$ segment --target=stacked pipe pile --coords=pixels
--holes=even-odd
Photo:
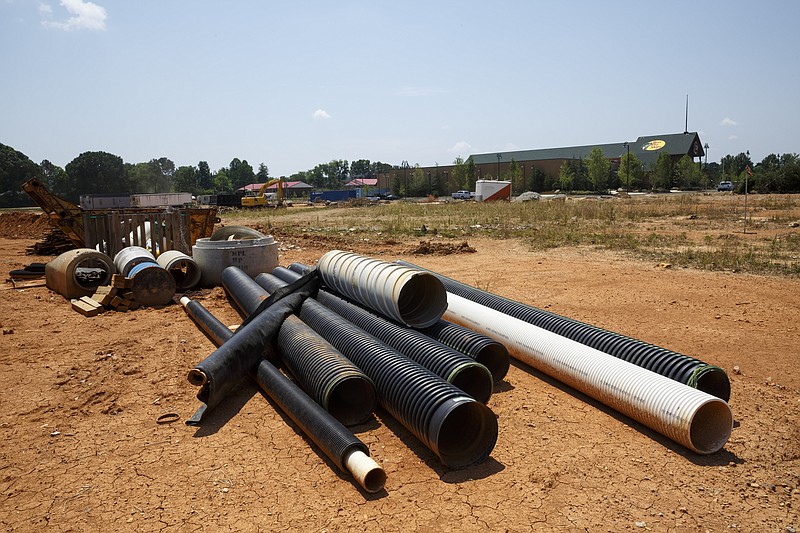
[[[299,314],[300,318],[363,370],[375,383],[380,404],[440,458],[442,463],[451,467],[462,467],[484,460],[491,453],[497,438],[497,421],[495,415],[484,405],[435,374],[323,306],[312,297],[303,302]],[[359,298],[362,304],[375,306],[402,322],[425,325],[437,322],[446,303],[445,288],[432,276],[419,271],[339,251],[332,251],[325,255],[336,272],[320,270],[320,276],[326,283],[333,278],[342,289]],[[285,287],[286,283],[274,276],[265,273],[257,276],[256,281],[271,293]],[[417,292],[426,296],[424,305],[415,296]]]
[[[317,301],[370,334],[454,385],[482,403],[487,403],[492,393],[494,379],[488,368],[466,355],[432,339],[420,332],[379,316],[324,290],[320,290],[316,297]],[[300,279],[300,275],[290,270],[279,267],[273,270],[273,275],[288,283]]]
[[[303,389],[299,392],[322,411],[339,425],[360,423],[370,416],[376,401],[449,467],[462,467],[486,460],[497,441],[497,418],[486,405],[494,385],[508,372],[508,353],[702,455],[721,450],[730,435],[734,418],[725,400],[699,389],[712,383],[718,396],[730,392],[727,378],[720,380],[717,368],[687,357],[660,349],[657,364],[637,366],[619,354],[641,362],[650,345],[561,317],[566,323],[559,323],[551,313],[525,313],[522,303],[498,311],[500,297],[486,292],[472,299],[445,290],[463,284],[404,262],[389,263],[337,250],[324,254],[314,269],[300,264],[252,277],[234,266],[222,271],[222,284],[246,320],[235,336],[211,317],[205,317],[204,331],[221,347],[189,373],[190,382],[203,387],[197,397],[207,403],[193,418],[195,423],[233,387],[238,376],[249,373],[264,389],[282,389],[285,378],[271,362],[275,352]],[[324,448],[339,468],[348,469],[344,454]],[[530,322],[540,319],[561,333]]]
[[[733,418],[727,401],[652,371],[492,308],[489,303],[505,299],[474,289],[482,297],[481,304],[448,291],[448,307],[445,318],[490,336],[505,344],[512,356],[613,408],[700,454],[714,453],[723,447],[732,430]],[[449,289],[463,284],[435,274]]]
[[[495,384],[500,383],[507,374],[510,366],[510,358],[507,349],[502,343],[460,325],[440,319],[433,325],[415,330],[471,358],[487,368],[490,372]],[[312,271],[313,267],[300,263],[293,263],[288,268],[276,267],[272,274],[287,282],[293,280]],[[337,295],[329,291],[321,288],[319,294]],[[351,302],[341,297],[344,301]],[[409,327],[405,329],[412,331]]]
[[[445,285],[448,292],[456,295],[583,344],[717,397],[727,402],[730,398],[730,384],[727,374],[721,368],[687,356],[635,339],[511,300],[470,286],[439,274],[431,272]],[[405,261],[396,261],[400,265],[423,269]]]

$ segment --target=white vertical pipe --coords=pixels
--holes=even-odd
[[[459,323],[505,344],[512,356],[607,405],[700,454],[714,453],[722,448],[730,436],[733,422],[732,412],[725,401],[582,344],[448,292],[448,307],[444,319]]]

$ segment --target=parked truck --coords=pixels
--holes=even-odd
[[[473,192],[465,190],[460,190],[453,193],[452,194],[452,198],[455,199],[462,199],[466,200],[473,199],[475,195]]]

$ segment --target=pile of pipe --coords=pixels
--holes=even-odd
[[[611,407],[697,453],[708,454],[721,450],[730,435],[734,419],[727,403],[730,385],[721,369],[675,353],[555,315],[475,289],[405,262],[389,263],[335,249],[323,255],[314,269],[298,263],[255,276],[232,266],[221,271],[221,283],[245,321],[234,334],[195,302],[182,300],[188,311],[219,348],[189,372],[189,381],[200,387],[201,409],[186,423],[197,424],[234,389],[241,378],[249,374],[342,470],[351,472],[362,487],[372,492],[382,489],[386,473],[369,458],[369,449],[345,427],[369,421],[377,404],[401,423],[447,467],[461,468],[486,460],[495,446],[498,428],[496,417],[487,406],[494,385],[506,377],[510,355]]]
[[[285,411],[339,468],[351,472],[362,487],[371,492],[382,489],[385,474],[375,462],[367,463],[368,449],[345,427],[369,421],[377,404],[401,423],[447,467],[460,468],[486,460],[498,439],[497,416],[486,406],[495,383],[502,380],[509,368],[509,354],[501,344],[483,335],[440,319],[448,304],[444,285],[431,273],[334,250],[321,258],[319,268],[304,276],[280,267],[252,278],[236,266],[223,269],[220,281],[237,309],[246,319],[234,334],[196,301],[182,299],[183,306],[219,348],[189,372],[188,380],[199,388],[200,410],[186,423],[199,426],[247,374]],[[362,466],[351,468],[349,458],[354,450],[360,452]]]
[[[660,433],[699,454],[710,454],[719,451],[729,439],[733,424],[733,415],[727,402],[730,396],[730,383],[723,369],[687,356],[507,299],[467,285],[404,261],[395,263],[429,273],[442,282],[447,290],[447,309],[443,316],[447,320],[483,334],[503,344],[514,358],[586,394]],[[311,268],[299,263],[289,267],[296,272],[307,272]],[[328,268],[325,261],[321,260],[317,268],[321,270]]]

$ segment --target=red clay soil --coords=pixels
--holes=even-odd
[[[353,428],[388,474],[385,490],[373,496],[359,489],[349,475],[341,473],[254,385],[246,384],[200,429],[182,423],[197,409],[196,389],[186,381],[187,371],[214,349],[178,305],[88,317],[75,313],[64,298],[42,286],[23,289],[0,287],[0,524],[5,531],[272,531],[276,530],[461,531],[794,531],[800,527],[800,328],[800,280],[660,267],[607,252],[570,249],[531,253],[521,242],[478,239],[467,243],[476,252],[451,255],[410,253],[419,242],[372,242],[354,251],[387,260],[403,259],[504,296],[668,348],[725,368],[732,383],[733,432],[723,450],[701,457],[622,415],[524,365],[515,363],[489,403],[499,422],[499,439],[488,461],[462,470],[447,469],[411,434],[381,409],[369,423]],[[45,258],[24,254],[41,234],[39,217],[1,215],[0,220],[0,268],[5,272]],[[281,241],[281,265],[297,261],[313,263],[336,243],[300,239]],[[239,323],[221,288],[190,293],[227,323]],[[180,420],[160,425],[156,419],[173,412]]]

